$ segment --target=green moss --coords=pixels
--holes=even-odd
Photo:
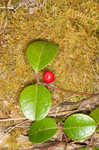
[[[3,34],[1,42],[1,49],[2,49],[0,62],[1,62],[0,68],[3,72],[1,76],[0,75],[1,84],[0,86],[1,96],[12,103],[17,101],[16,97],[21,89],[27,84],[32,82],[34,79],[34,72],[27,62],[25,55],[25,50],[28,43],[32,40],[41,39],[51,41],[53,41],[59,45],[60,50],[55,60],[51,64],[47,66],[48,69],[54,71],[55,75],[55,83],[56,85],[65,89],[69,89],[77,91],[83,91],[91,93],[98,91],[98,86],[94,85],[97,83],[98,85],[98,77],[99,65],[98,61],[99,53],[98,51],[99,47],[99,43],[96,34],[91,33],[97,31],[98,27],[98,21],[97,23],[98,15],[97,9],[98,7],[97,3],[91,0],[87,1],[74,1],[70,0],[64,1],[66,0],[59,1],[53,0],[55,1],[48,1],[41,10],[35,11],[33,15],[29,15],[27,10],[23,8],[18,9],[15,13],[11,12],[8,13],[9,22],[6,29],[5,34]],[[2,13],[0,17],[2,20]]]

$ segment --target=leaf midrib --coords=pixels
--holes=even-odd
[[[97,127],[94,125],[85,125],[87,126],[83,126],[71,127],[63,128],[66,129],[72,129],[79,128],[83,128],[91,126],[94,127],[92,126]]]
[[[38,71],[40,63],[41,55],[42,57],[43,50],[45,46],[44,44],[41,48],[41,50],[38,61],[37,70]]]
[[[59,129],[56,127],[54,128],[49,128],[40,130],[37,132],[35,132],[35,134],[43,131],[52,130]],[[31,133],[30,135],[32,135]],[[34,133],[33,132],[33,134],[34,134]]]
[[[37,95],[38,89],[38,85],[36,85],[36,90],[35,94],[36,92],[35,97],[36,102],[35,105],[35,121],[37,117]]]

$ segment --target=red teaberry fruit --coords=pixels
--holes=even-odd
[[[43,76],[43,81],[47,83],[50,83],[54,81],[54,74],[51,72],[45,72]]]

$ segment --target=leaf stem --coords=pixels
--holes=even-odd
[[[38,85],[40,83],[39,80],[39,76],[38,72],[35,72],[35,77]]]

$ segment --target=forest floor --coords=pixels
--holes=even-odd
[[[27,45],[30,41],[37,40],[43,40],[52,41],[58,45],[59,51],[55,59],[43,70],[39,74],[40,80],[45,70],[49,70],[55,73],[55,80],[53,84],[58,87],[67,90],[83,92],[86,92],[90,94],[94,94],[99,93],[99,0],[48,0],[44,1],[30,0],[7,0],[0,0],[0,150],[42,150],[65,150],[63,149],[72,150],[76,150],[87,145],[89,143],[90,139],[81,142],[73,141],[65,142],[61,140],[63,133],[57,133],[53,140],[43,144],[44,145],[35,145],[29,142],[27,134],[31,121],[24,122],[25,119],[21,111],[19,103],[19,99],[20,91],[27,85],[32,84],[35,80],[35,75],[34,71],[30,66],[27,61],[25,57],[25,53]],[[87,95],[83,96],[78,94],[72,94],[50,89],[49,89],[52,95],[53,100],[53,104],[50,112],[48,116],[51,116],[56,118],[65,115],[70,115],[74,109],[87,114],[91,112],[91,110],[99,106],[99,96],[94,98],[93,96],[89,101]],[[64,101],[73,102],[83,101],[83,99],[88,100],[82,104],[78,110],[79,105],[58,105]],[[96,145],[99,144],[99,135],[97,132],[94,136],[94,142]],[[57,137],[61,141],[57,143],[53,143]]]

